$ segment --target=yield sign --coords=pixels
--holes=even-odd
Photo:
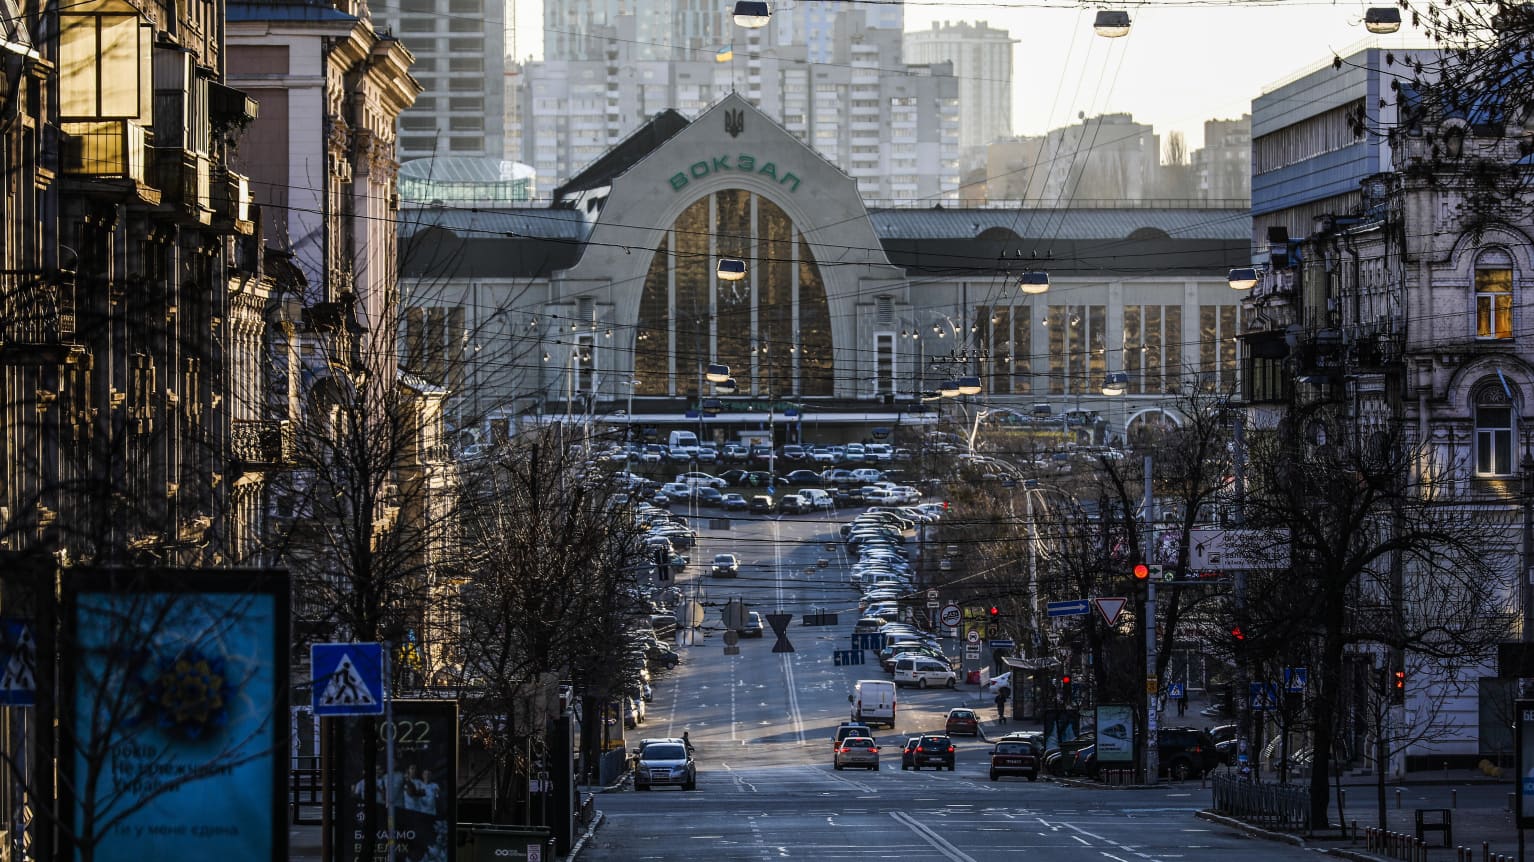
[[[1109,626],[1114,625],[1122,609],[1127,603],[1127,598],[1121,597],[1105,597],[1096,599],[1092,601]]]

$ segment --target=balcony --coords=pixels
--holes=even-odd
[[[159,203],[159,192],[149,184],[149,151],[146,128],[132,121],[124,119],[93,119],[60,122],[63,135],[61,170],[64,175],[88,180],[121,181],[126,188],[113,186],[114,193],[130,190],[146,203]]]
[[[164,192],[163,204],[191,223],[202,225],[211,224],[213,214],[212,195],[212,166],[207,155],[174,148],[154,148],[157,185]]]
[[[62,352],[45,348],[59,346],[75,332],[75,290],[72,274],[56,273],[49,276],[30,276],[12,281],[0,280],[0,302],[13,311],[0,327],[0,339],[4,345],[2,356],[5,364],[56,364],[62,361]]]
[[[231,459],[250,469],[271,468],[291,464],[294,459],[294,436],[289,422],[284,420],[235,420],[231,426]]]
[[[216,170],[211,192],[211,202],[215,222],[221,226],[229,227],[236,233],[249,236],[255,232],[250,212],[251,199],[248,178],[223,168]]]

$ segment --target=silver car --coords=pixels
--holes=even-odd
[[[639,752],[634,774],[635,790],[645,791],[658,786],[678,786],[685,791],[696,790],[696,767],[684,741],[680,739],[648,741]]]
[[[854,737],[844,738],[835,750],[833,767],[839,771],[846,767],[853,766],[879,770],[879,747],[871,737]]]

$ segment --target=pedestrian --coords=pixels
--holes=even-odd
[[[1177,702],[1178,706],[1178,716],[1183,717],[1186,713],[1188,703],[1187,690],[1185,686],[1179,690]]]
[[[687,753],[690,754],[694,753],[695,749],[689,738],[688,732],[684,731],[682,735],[682,739]]]
[[[995,699],[995,703],[997,710],[997,719],[999,723],[1005,723],[1006,719],[1005,711],[1005,707],[1009,691],[1006,687],[1002,687],[998,692]]]

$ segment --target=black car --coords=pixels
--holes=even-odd
[[[795,469],[782,478],[786,484],[802,486],[811,485],[817,485],[821,484],[820,472],[806,469]]]
[[[695,491],[694,498],[699,505],[708,506],[719,506],[723,504],[723,493],[716,488],[712,487],[700,487]]]
[[[1190,727],[1165,727],[1158,730],[1159,763],[1162,773],[1176,780],[1201,777],[1220,765],[1222,756],[1213,737],[1206,731]]]
[[[774,502],[772,497],[768,495],[753,495],[748,502],[748,511],[754,513],[771,513],[774,508]]]
[[[908,768],[918,770],[925,766],[934,766],[940,769],[946,767],[950,772],[955,770],[955,748],[949,736],[931,734],[925,734],[918,738],[916,746],[911,755],[911,762],[909,767],[905,763],[904,753],[902,759],[902,770]]]

